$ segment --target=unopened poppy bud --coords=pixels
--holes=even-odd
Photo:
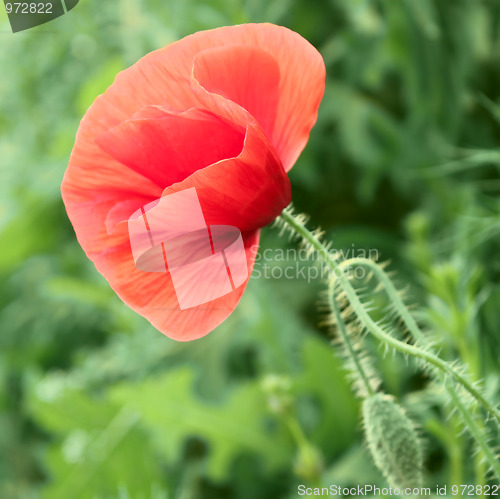
[[[385,394],[376,394],[364,400],[362,409],[367,441],[370,451],[377,466],[387,479],[391,486],[400,488],[407,487],[412,488],[421,486],[423,462],[421,444],[413,424],[400,405],[395,402],[394,398]]]

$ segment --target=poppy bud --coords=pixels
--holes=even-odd
[[[378,393],[364,400],[362,410],[368,446],[375,462],[392,487],[407,488],[421,487],[423,462],[421,444],[413,424],[400,405],[396,403],[393,397]]]

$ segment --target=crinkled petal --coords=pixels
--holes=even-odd
[[[144,272],[137,269],[131,256],[127,224],[121,224],[117,227],[114,235],[117,241],[121,240],[122,244],[117,244],[106,254],[95,255],[94,262],[97,268],[107,279],[114,290],[127,305],[141,315],[166,336],[179,341],[189,341],[203,337],[224,321],[236,307],[246,287],[252,271],[259,242],[259,230],[242,234],[247,264],[248,276],[244,283],[229,293],[203,304],[185,309],[180,309],[178,294],[174,286],[170,272]]]
[[[236,306],[247,283],[254,263],[259,228],[271,222],[291,200],[291,191],[288,177],[266,136],[257,123],[249,115],[241,154],[198,169],[184,179],[165,188],[160,196],[167,196],[195,188],[206,226],[232,226],[241,231],[245,247],[248,275],[241,284],[219,298],[187,309],[182,309],[170,272],[145,272],[138,269],[134,261],[127,224],[133,212],[144,207],[147,199],[133,196],[129,199],[124,198],[114,205],[99,205],[104,209],[94,211],[94,216],[89,218],[82,204],[77,203],[71,213],[73,222],[86,253],[124,302],[147,319],[165,335],[178,340],[190,340],[204,336],[226,318]],[[128,123],[115,129],[113,133],[104,135],[106,146],[110,151],[118,151],[123,145],[120,160],[127,164],[132,164],[136,157],[136,148],[131,148],[128,158],[126,145],[129,131]],[[156,109],[149,125],[151,134],[155,139],[149,145],[153,148],[150,152],[153,158],[157,142],[165,131],[160,110]],[[186,256],[192,248],[186,247]],[[144,149],[141,154],[149,154]],[[206,286],[214,284],[207,281]]]
[[[196,189],[207,225],[233,226],[242,232],[249,272],[253,265],[259,229],[273,220],[291,199],[290,186],[285,171],[291,167],[303,148],[316,118],[324,87],[324,65],[319,53],[304,39],[288,29],[268,24],[250,24],[197,33],[169,46],[149,54],[133,66],[118,75],[113,85],[95,101],[82,120],[62,187],[63,200],[79,241],[85,252],[123,300],[169,337],[186,340],[201,337],[222,321],[235,307],[248,281],[221,297],[202,305],[181,309],[168,272],[141,272],[134,263],[126,221],[135,213],[160,198],[191,188]]]
[[[168,186],[181,181],[196,171],[224,159],[238,156],[243,147],[245,130],[240,127],[235,127],[210,113],[195,108],[179,114],[164,112],[160,115],[160,109],[152,109],[158,116],[147,118],[133,118],[99,135],[96,140],[98,145],[112,157],[128,168],[149,179],[163,189]]]

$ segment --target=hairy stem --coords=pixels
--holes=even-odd
[[[438,371],[450,396],[470,433],[484,454],[485,458],[493,471],[500,479],[500,464],[487,442],[474,417],[460,399],[454,384],[450,381],[449,376],[462,386],[468,392],[500,423],[500,411],[490,403],[476,387],[450,365],[430,350],[429,343],[406,307],[388,276],[376,263],[370,260],[361,258],[355,258],[339,263],[337,259],[321,241],[317,235],[307,229],[302,218],[297,218],[287,209],[281,213],[281,218],[294,234],[303,238],[304,242],[321,256],[331,271],[334,280],[339,284],[362,326],[385,344],[402,353],[418,358],[431,365]],[[416,341],[427,349],[400,341],[385,332],[372,318],[349,280],[344,273],[345,267],[356,264],[368,267],[377,277],[390,297],[395,308]],[[334,284],[331,284],[332,300],[339,309],[334,294]],[[340,334],[348,333],[339,326]],[[333,308],[335,314],[337,309]]]
[[[391,346],[405,353],[408,353],[427,361],[445,373],[449,374],[458,382],[500,423],[500,411],[478,390],[474,386],[470,381],[454,369],[445,361],[436,355],[425,350],[422,350],[417,347],[401,342],[393,338],[381,331],[386,340],[391,339],[392,341]],[[392,282],[385,272],[374,262],[367,259],[357,258],[353,258],[338,264],[338,268],[343,272],[344,268],[355,265],[364,266],[370,269],[377,277],[384,286],[384,288],[407,326],[409,331],[416,341],[423,346],[429,343],[402,301]]]
[[[342,318],[339,306],[335,298],[334,294],[333,283],[329,293],[329,303],[332,311],[335,316],[337,325],[344,344],[352,363],[353,367],[357,372],[365,390],[368,397],[369,396],[374,395],[375,391],[372,387],[368,376],[352,342],[344,321]]]
[[[484,455],[486,460],[490,465],[496,476],[500,478],[500,462],[488,444],[486,437],[478,424],[467,408],[462,402],[453,385],[447,379],[446,385],[456,408],[463,418],[468,428]]]

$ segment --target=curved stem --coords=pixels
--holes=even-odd
[[[338,264],[341,269],[354,265],[363,266],[367,268],[376,275],[377,279],[382,283],[387,294],[394,304],[407,326],[410,333],[414,338],[418,342],[422,345],[429,345],[427,338],[423,334],[401,299],[391,280],[385,272],[374,262],[370,260],[358,258],[352,258]],[[459,381],[483,406],[486,410],[493,414],[497,421],[500,422],[500,412],[482,395],[480,391],[476,390],[473,384],[459,374],[455,371],[453,372],[461,378]],[[485,467],[480,454],[475,459],[475,463],[477,483],[484,483],[485,479]],[[478,423],[472,416],[470,419],[476,427],[474,432],[479,436],[483,435],[484,423]],[[451,384],[447,382],[447,389],[452,399],[459,400],[455,387]],[[466,357],[468,352],[466,348],[462,347],[462,358]],[[464,411],[457,407],[463,418],[466,418]],[[489,459],[494,459],[495,455],[491,455]],[[484,445],[480,445],[481,448],[484,452]],[[491,449],[485,444],[491,454]],[[472,371],[477,373],[477,368]]]
[[[333,282],[329,294],[330,306],[336,318],[336,323],[346,349],[354,367],[357,371],[368,396],[371,396],[375,394],[375,390],[371,386],[368,375],[366,374],[365,370],[352,342],[343,319],[342,318],[339,306],[334,295]]]
[[[428,342],[404,304],[389,278],[372,260],[354,258],[339,264],[336,259],[316,235],[308,230],[302,221],[294,217],[287,209],[281,213],[281,218],[295,234],[300,235],[309,246],[318,252],[324,260],[341,286],[355,313],[364,327],[380,340],[386,344],[401,352],[421,359],[438,369],[449,393],[471,434],[483,452],[487,461],[498,477],[500,477],[500,465],[468,409],[461,401],[454,385],[447,378],[447,374],[461,385],[487,410],[500,422],[500,412],[464,377],[439,357],[431,352],[393,338],[377,325],[361,302],[356,291],[344,273],[343,268],[354,263],[367,266],[377,274],[410,332],[417,341],[428,346]]]
[[[432,364],[443,372],[451,375],[457,381],[500,423],[500,411],[475,388],[473,384],[439,357],[425,350],[421,350],[417,347],[401,342],[388,335],[380,330],[386,341],[391,340],[391,346],[401,351],[415,356],[427,361]],[[354,265],[358,265],[368,267],[384,285],[384,288],[395,305],[413,337],[423,345],[428,345],[428,341],[420,330],[415,321],[402,301],[392,282],[384,271],[371,260],[359,258],[353,258],[338,264],[338,268],[343,271],[344,268]]]
[[[412,335],[415,339],[423,344],[427,343],[425,336],[421,331],[412,315],[411,315],[406,307],[388,275],[384,272],[382,268],[376,264],[372,260],[360,258],[351,258],[338,264],[339,269],[343,270],[345,267],[349,267],[353,265],[365,266],[376,275],[378,279],[384,286],[384,288],[397,309]]]

